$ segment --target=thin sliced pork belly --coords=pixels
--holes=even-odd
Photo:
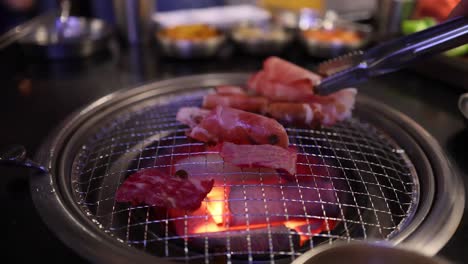
[[[277,169],[275,170],[284,171],[292,175],[296,175],[296,167],[297,153],[295,149],[285,149],[277,146],[267,145],[238,145],[227,142],[222,144],[220,154],[225,162],[241,167],[250,168],[257,168],[259,167]]]
[[[256,93],[265,97],[272,101],[280,101],[297,102],[304,101],[313,96],[312,86],[305,84],[304,81],[298,80],[291,83],[285,83],[269,79],[265,70],[262,70],[252,76],[248,81],[248,87]]]
[[[321,96],[315,95],[310,98],[309,103],[270,103],[266,109],[265,113],[275,119],[284,124],[291,124],[301,126],[315,126],[319,124],[331,126],[337,122],[342,121],[350,117],[355,103],[355,97],[357,93],[356,89],[352,88],[348,88],[339,91],[327,96]]]
[[[320,81],[320,76],[312,72],[277,57],[270,57],[265,60],[262,70],[253,75],[248,81],[248,88],[264,96],[273,101],[304,102],[308,100],[308,98],[314,94],[313,89],[314,84]]]
[[[264,181],[277,183],[285,181],[274,169],[264,168],[241,168],[232,164],[225,162],[217,151],[208,151],[205,153],[195,154],[179,159],[173,163],[174,171],[186,171],[192,178],[203,179],[215,179],[215,185],[225,185],[225,182],[236,182],[251,183],[258,182],[260,175]]]
[[[205,117],[209,115],[210,111],[205,109],[203,109],[196,107],[183,107],[178,110],[176,117],[176,120],[190,127],[193,127],[200,123]]]
[[[258,96],[249,96],[245,94],[233,94],[229,95],[219,94],[208,94],[204,96],[202,106],[203,108],[212,109],[219,105],[220,106],[226,106],[246,111],[260,113],[264,111],[268,104],[268,100],[266,98]]]
[[[346,88],[326,96],[314,96],[311,100],[311,105],[321,105],[321,110],[319,118],[321,124],[330,126],[334,124],[339,121],[342,121],[352,116],[352,109],[354,108],[355,100],[358,91],[354,88]]]
[[[321,112],[321,106],[316,104],[312,105],[305,103],[287,103],[272,103],[267,107],[266,114],[277,120],[281,123],[286,124],[291,124],[301,126],[312,126],[313,122],[317,120],[316,116]]]
[[[214,179],[205,179],[201,180],[188,177],[183,178],[188,175],[171,176],[158,169],[153,168],[141,170],[129,176],[119,188],[116,193],[116,202],[129,202],[135,205],[144,203],[149,205],[154,206],[187,210],[195,210],[200,207],[203,200],[213,187]]]
[[[312,88],[314,84],[320,81],[321,77],[318,75],[312,72],[297,65],[287,61],[278,57],[273,56],[268,58],[264,61],[263,68],[266,74],[268,79],[284,83],[293,83],[299,81],[307,80],[309,84],[309,88]]]
[[[275,120],[264,116],[228,107],[218,106],[213,110],[195,126],[188,132],[188,136],[194,139],[204,142],[231,142],[237,144],[269,144],[282,147],[287,148],[289,144],[288,136],[284,127]]]
[[[227,85],[216,86],[215,90],[217,94],[227,95],[242,94],[246,95],[247,93],[245,89],[239,86]]]

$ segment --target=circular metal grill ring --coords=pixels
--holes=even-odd
[[[394,244],[404,243],[416,250],[433,255],[444,245],[454,232],[461,218],[464,203],[463,186],[457,176],[452,173],[442,151],[433,138],[412,120],[397,112],[360,95],[354,114],[356,118],[331,130],[305,131],[290,128],[289,132],[299,147],[310,146],[322,140],[319,157],[340,157],[337,167],[347,169],[353,163],[355,170],[347,180],[354,186],[345,190],[352,202],[350,208],[357,213],[349,213],[349,208],[338,220],[342,233],[324,233],[325,243],[332,243],[337,239],[387,239]],[[93,196],[79,191],[84,185],[77,184],[76,177],[84,177],[89,183],[103,175],[85,176],[86,166],[80,166],[80,160],[90,160],[97,163],[87,169],[98,171],[100,165],[106,167],[103,173],[117,172],[115,164],[120,164],[128,170],[131,162],[124,165],[121,159],[133,159],[134,154],[120,155],[120,159],[112,160],[101,150],[107,147],[105,139],[112,140],[111,131],[122,131],[135,125],[133,117],[159,118],[165,114],[152,116],[154,104],[175,109],[175,105],[165,104],[183,98],[178,104],[185,105],[188,98],[195,98],[204,88],[224,84],[244,84],[247,74],[212,74],[181,78],[153,83],[134,89],[115,93],[99,100],[69,118],[45,142],[36,156],[37,160],[48,167],[51,175],[34,175],[30,183],[34,201],[42,217],[64,242],[85,257],[96,262],[111,262],[115,263],[184,260],[198,260],[204,262],[225,254],[201,254],[202,258],[193,258],[183,253],[179,256],[156,257],[130,245],[131,238],[119,235],[115,228],[109,228],[105,219],[96,215],[97,209],[85,202],[96,198],[80,199],[80,195]],[[133,135],[132,144],[127,144],[126,150],[139,149],[136,153],[141,157],[145,147],[150,147],[155,138],[145,134],[142,139],[137,132]],[[283,258],[278,261],[290,262],[299,252],[290,252]],[[371,141],[380,137],[385,139],[385,146],[375,146]],[[364,194],[370,197],[365,204],[360,204],[358,196]],[[405,164],[403,173],[391,174],[399,169],[395,163]],[[122,173],[113,185],[118,185],[127,174]],[[394,225],[386,226],[380,219],[391,221]],[[249,261],[235,256],[229,261]],[[353,234],[363,223],[366,229]],[[379,154],[380,148],[387,148],[386,154]],[[128,131],[124,134],[112,135],[116,137],[133,134]],[[100,152],[92,152],[99,149],[99,141],[103,144]],[[171,131],[183,128],[175,124]],[[358,214],[370,208],[369,214]],[[88,182],[85,189],[94,189]],[[354,188],[356,182],[366,183]],[[277,260],[278,255],[265,260]],[[361,161],[366,167],[355,165]],[[94,201],[105,204],[101,198]],[[86,157],[86,152],[95,156]],[[150,127],[149,133],[156,128]],[[404,184],[400,188],[395,184]],[[105,159],[105,163],[97,164]]]

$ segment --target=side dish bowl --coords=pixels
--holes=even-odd
[[[302,12],[300,17],[299,26],[299,39],[306,49],[309,55],[322,58],[326,58],[335,57],[354,50],[361,49],[369,43],[372,30],[370,26],[341,19],[332,13],[328,13],[321,17],[306,12]]]
[[[256,55],[271,55],[281,53],[289,43],[293,40],[293,36],[292,32],[278,25],[268,24],[241,24],[231,29],[231,38],[236,45],[240,47],[240,49],[249,54]]]
[[[203,58],[215,56],[226,41],[226,36],[222,31],[210,26],[202,24],[196,24],[192,25],[182,25],[158,29],[155,36],[163,55],[170,57],[185,59],[196,58]]]
[[[76,17],[72,16],[65,21],[61,21],[54,17],[37,24],[31,32],[19,40],[20,45],[27,56],[51,59],[63,59],[87,57],[99,51],[106,49],[114,33],[114,29],[104,21],[99,19],[90,19],[83,17]]]

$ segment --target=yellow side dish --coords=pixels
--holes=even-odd
[[[277,0],[260,0],[259,2],[261,6],[262,6],[268,9],[286,9],[295,11],[299,11],[304,8],[309,8],[317,10],[322,10],[325,8],[326,4],[325,0],[295,0],[291,1]]]
[[[180,25],[164,29],[158,33],[163,36],[175,40],[181,40],[196,41],[205,40],[214,37],[218,36],[220,33],[218,30],[210,26],[203,24],[193,24],[191,25]]]
[[[340,42],[348,44],[354,44],[359,43],[362,39],[360,35],[356,32],[348,30],[340,29],[327,30],[323,29],[310,29],[303,32],[304,36],[312,40],[323,42]]]

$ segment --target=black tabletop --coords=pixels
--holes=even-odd
[[[161,58],[154,47],[136,47],[99,53],[91,58],[51,62],[25,58],[16,45],[0,52],[0,118],[2,126],[0,130],[0,146],[15,144],[24,145],[32,156],[41,142],[59,122],[76,110],[107,94],[120,89],[126,89],[145,82],[192,74],[222,72],[250,72],[260,69],[263,58],[245,55],[236,52],[215,59],[184,61]],[[399,71],[373,80],[358,86],[360,93],[368,95],[408,115],[434,136],[444,149],[456,172],[468,183],[468,134],[467,123],[457,109],[457,99],[464,90],[409,71]],[[2,232],[6,233],[6,245],[3,249],[8,259],[22,262],[34,260],[49,261],[65,261],[69,263],[80,263],[85,261],[62,243],[50,232],[37,213],[31,200],[28,183],[29,172],[25,169],[6,167],[0,167],[1,176],[0,187]],[[466,247],[468,243],[468,220],[463,219],[455,235],[440,252],[439,255],[453,261],[461,263],[468,258]],[[319,60],[307,56],[293,47],[281,56],[307,68],[313,68]],[[445,74],[442,67],[438,74]]]

